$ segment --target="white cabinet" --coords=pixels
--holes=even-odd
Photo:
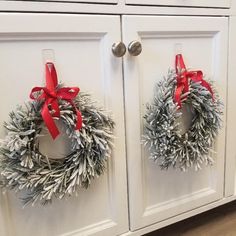
[[[124,61],[125,103],[128,171],[129,189],[130,221],[131,229],[135,230],[193,209],[207,204],[222,198],[224,191],[224,170],[225,126],[221,130],[215,145],[216,154],[214,155],[215,163],[212,167],[207,167],[197,172],[190,170],[184,173],[177,170],[162,171],[153,161],[148,160],[148,153],[141,144],[141,139],[143,132],[143,117],[145,113],[146,102],[151,102],[155,85],[162,77],[166,75],[169,68],[174,68],[174,62],[175,54],[181,50],[188,68],[200,69],[204,72],[205,76],[214,80],[223,101],[226,105],[227,74],[227,51],[228,19],[223,17],[214,18],[204,17],[179,17],[171,16],[167,17],[161,16],[123,16],[123,40],[127,44],[133,40],[137,40],[141,42],[143,49],[142,53],[137,57],[126,55]],[[223,123],[225,124],[225,120],[226,108],[224,112]]]
[[[108,163],[107,172],[101,177],[93,181],[89,189],[80,191],[78,197],[57,201],[46,207],[39,206],[23,208],[15,193],[8,193],[0,197],[0,236],[26,236],[93,235],[110,236],[121,235],[126,232],[130,235],[141,235],[140,230],[150,225],[155,229],[154,223],[167,221],[172,223],[187,213],[205,206],[209,209],[214,207],[210,204],[220,205],[224,198],[235,194],[235,152],[234,147],[235,133],[235,86],[234,53],[230,51],[229,74],[229,88],[227,97],[227,79],[228,17],[165,16],[103,15],[50,14],[28,13],[0,13],[0,34],[0,99],[2,99],[0,117],[0,138],[4,137],[3,122],[8,119],[8,115],[17,105],[29,99],[29,93],[32,87],[42,85],[44,81],[44,73],[45,51],[53,53],[59,79],[67,85],[80,87],[81,91],[92,93],[93,99],[96,100],[112,113],[116,124],[113,156]],[[179,51],[183,54],[187,67],[193,69],[201,69],[207,78],[213,79],[225,105],[222,128],[214,146],[215,154],[213,167],[206,167],[197,172],[193,170],[182,172],[175,170],[162,171],[157,165],[148,159],[148,153],[141,144],[146,103],[152,101],[155,84],[165,76],[169,68],[173,68],[175,56]],[[151,5],[229,7],[229,1],[213,0],[201,1],[165,0],[146,0],[145,5]],[[113,43],[123,41],[127,47],[134,40],[140,41],[143,49],[141,54],[135,58],[127,52],[123,58],[116,58],[111,51]],[[234,44],[236,19],[232,18],[230,22],[231,51],[236,51]],[[108,3],[117,3],[118,0],[73,0],[67,2]],[[123,0],[128,4],[141,5],[145,2],[138,0]],[[132,6],[122,6],[118,11],[124,13]],[[226,133],[226,120],[228,132]],[[225,141],[227,135],[227,146]]]
[[[78,197],[72,197],[66,200],[57,201],[46,207],[39,206],[22,209],[22,205],[14,193],[5,195],[6,201],[2,198],[0,219],[8,230],[1,236],[32,236],[85,235],[98,235],[105,236],[118,235],[128,231],[127,185],[126,174],[125,135],[123,109],[122,60],[114,57],[111,52],[111,44],[121,40],[120,25],[120,16],[104,16],[53,14],[10,14],[0,13],[0,21],[5,23],[0,25],[0,71],[0,99],[7,102],[1,103],[0,124],[0,137],[4,137],[3,122],[8,119],[8,113],[14,109],[19,104],[29,99],[29,93],[32,87],[43,85],[44,81],[44,62],[42,54],[43,50],[48,49],[54,52],[55,64],[57,68],[59,80],[70,86],[79,86],[82,91],[92,93],[93,98],[111,112],[116,123],[115,131],[114,150],[112,157],[109,161],[107,172],[101,177],[93,181],[89,189],[80,191]]]
[[[126,0],[126,4],[141,5],[148,5],[167,6],[177,6],[196,7],[212,7],[229,8],[230,6],[230,0],[147,0],[143,1],[141,0]]]

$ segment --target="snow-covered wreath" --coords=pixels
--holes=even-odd
[[[167,169],[170,167],[179,168],[184,171],[193,166],[196,170],[201,169],[202,163],[208,165],[214,163],[211,157],[212,151],[212,146],[221,126],[222,105],[219,96],[212,83],[203,79],[203,75],[201,71],[187,71],[181,53],[176,56],[176,70],[169,71],[166,77],[161,81],[157,85],[153,101],[151,104],[147,104],[147,111],[144,117],[145,121],[143,143],[149,150],[150,154],[150,158],[157,162],[162,169]],[[190,107],[194,115],[192,121],[191,127],[185,133],[181,133],[180,124],[178,121],[182,114],[180,109],[183,105]]]
[[[37,87],[32,90],[31,97],[35,100],[25,104],[24,106],[18,106],[16,110],[10,113],[10,121],[4,124],[7,131],[5,139],[1,140],[0,155],[1,181],[3,187],[23,192],[22,197],[24,204],[33,204],[38,201],[44,204],[50,202],[54,197],[60,199],[77,191],[81,187],[88,187],[92,179],[101,175],[104,171],[106,167],[106,161],[111,156],[112,136],[114,125],[113,121],[102,108],[98,108],[95,103],[91,100],[90,95],[82,93],[78,94],[79,88],[66,88],[57,84],[57,80],[56,71],[53,63],[46,63],[46,87]],[[40,152],[39,147],[40,146],[39,139],[42,130],[46,126],[54,139],[59,133],[54,120],[60,118],[64,126],[64,132],[69,136],[71,147],[71,152],[62,159],[49,158]]]

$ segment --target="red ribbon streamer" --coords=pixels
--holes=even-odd
[[[174,96],[174,100],[178,105],[180,109],[182,105],[181,100],[181,96],[186,93],[189,92],[189,80],[191,80],[195,82],[200,82],[200,84],[204,87],[211,93],[212,99],[214,99],[213,91],[209,83],[204,80],[202,71],[198,70],[199,71],[187,71],[186,66],[185,66],[182,54],[177,54],[175,60],[175,66],[177,78],[177,85]]]
[[[69,87],[57,88],[58,84],[57,75],[56,70],[54,64],[50,62],[51,63],[46,63],[45,67],[46,75],[46,87],[34,87],[31,91],[30,98],[34,100],[44,100],[43,106],[41,110],[41,114],[46,126],[48,129],[53,139],[55,139],[60,133],[53,118],[54,117],[60,118],[60,111],[58,101],[60,99],[64,100],[71,104],[77,116],[77,120],[76,124],[75,129],[78,130],[82,127],[82,116],[80,111],[78,110],[73,102],[80,90],[78,87]],[[42,92],[38,97],[33,94],[37,92]]]

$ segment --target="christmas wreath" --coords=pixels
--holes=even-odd
[[[163,169],[167,169],[170,167],[179,168],[184,171],[193,166],[196,170],[201,169],[202,163],[208,165],[213,163],[213,159],[211,158],[212,146],[221,126],[222,105],[217,92],[214,88],[212,82],[208,82],[203,79],[203,73],[200,71],[187,71],[181,54],[178,54],[175,61],[176,67],[175,71],[171,70],[164,79],[157,84],[153,101],[151,104],[147,104],[147,111],[144,117],[145,122],[143,142],[150,152],[150,158],[156,162]],[[181,133],[180,124],[178,121],[182,116],[181,109],[184,106],[188,106],[194,115],[192,121],[191,126],[185,133]]]
[[[0,154],[0,164],[3,187],[23,192],[22,197],[24,204],[33,204],[38,201],[44,204],[51,202],[54,197],[60,199],[67,195],[71,195],[81,187],[87,188],[90,184],[92,179],[101,175],[104,171],[106,167],[106,162],[111,154],[112,136],[114,124],[113,120],[106,114],[102,108],[96,107],[89,94],[79,93],[79,88],[75,87],[72,88],[64,87],[57,82],[57,75],[53,63],[46,63],[46,87],[35,87],[32,91],[30,97],[34,100],[27,103],[23,106],[18,106],[16,110],[10,113],[10,121],[4,124],[7,131],[6,137],[1,141]],[[55,121],[60,119],[64,125],[64,131],[70,138],[71,152],[62,159],[49,158],[40,152],[39,148],[40,144],[39,139],[42,130],[46,126],[54,140],[60,134]]]

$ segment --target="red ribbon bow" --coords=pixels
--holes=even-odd
[[[181,96],[186,93],[189,92],[189,80],[191,80],[195,82],[200,82],[200,84],[204,87],[211,93],[212,99],[214,99],[213,92],[211,87],[210,84],[203,79],[203,75],[202,71],[198,70],[199,71],[187,71],[186,66],[185,66],[182,54],[177,54],[175,60],[175,66],[177,78],[177,85],[176,90],[174,96],[174,100],[178,105],[180,109],[182,105],[181,100]]]
[[[57,88],[58,84],[57,75],[56,70],[54,64],[50,62],[51,63],[46,63],[45,67],[46,71],[46,87],[34,87],[30,94],[30,98],[36,100],[44,100],[44,103],[41,112],[42,117],[53,139],[55,139],[60,133],[54,121],[53,117],[60,117],[60,111],[58,102],[59,98],[64,100],[71,104],[77,116],[77,121],[75,129],[78,130],[82,127],[82,116],[79,110],[78,110],[73,102],[80,90],[78,87],[69,87]],[[41,92],[40,96],[34,96],[34,92]]]

